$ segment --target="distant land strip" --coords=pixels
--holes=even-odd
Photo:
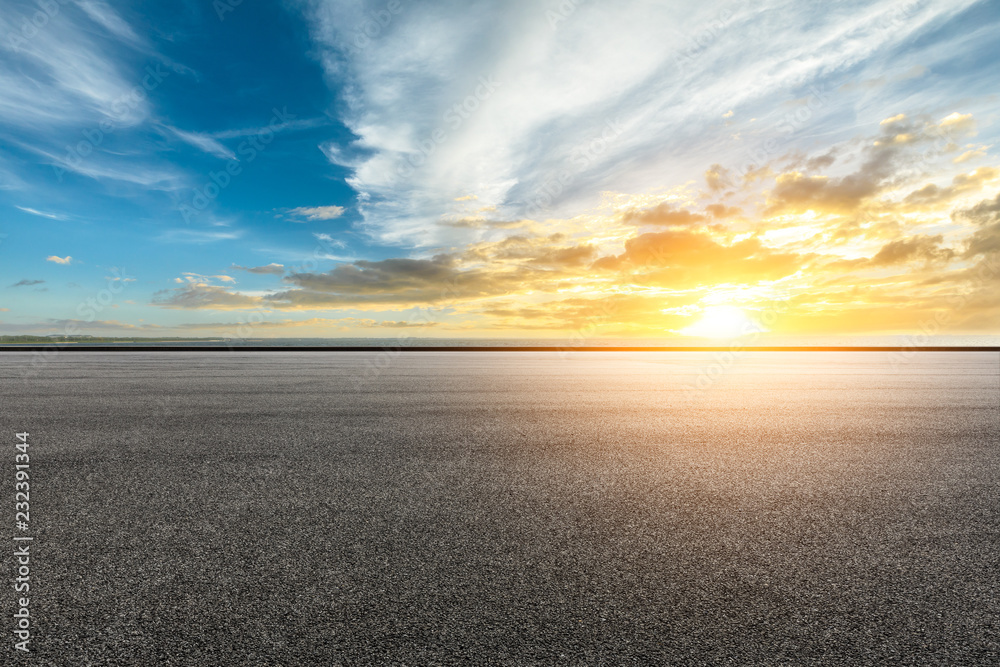
[[[565,345],[539,346],[409,346],[403,345],[355,346],[251,346],[218,344],[193,346],[173,345],[166,346],[142,345],[93,345],[69,343],[41,344],[0,344],[0,352],[50,352],[55,351],[78,352],[383,352],[387,351],[410,352],[719,352],[723,351],[770,352],[1000,352],[1000,346],[743,346],[736,344],[721,346],[625,346],[606,347]]]

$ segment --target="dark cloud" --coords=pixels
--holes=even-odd
[[[863,162],[855,172],[839,178],[831,178],[819,175],[807,175],[794,171],[779,174],[768,200],[765,215],[799,213],[809,210],[828,213],[847,214],[854,212],[866,202],[897,182],[900,168],[920,158],[906,152],[910,148],[969,132],[975,127],[971,117],[953,115],[938,125],[925,121],[914,121],[901,115],[883,122],[880,131],[865,149]],[[926,195],[935,195],[932,188]],[[939,151],[951,150],[946,146]]]
[[[833,165],[836,159],[833,151],[824,155],[811,158],[807,160],[804,166],[807,171],[820,171]]]
[[[18,287],[31,286],[43,284],[47,281],[44,280],[37,280],[23,279],[9,287]]]
[[[966,257],[972,257],[978,255],[984,255],[1000,253],[1000,223],[996,223],[975,232],[967,243]]]
[[[909,238],[896,240],[884,245],[876,255],[871,259],[870,264],[877,266],[887,266],[915,260],[933,261],[951,259],[955,253],[950,249],[940,247],[943,240],[942,235],[931,236],[917,235]]]
[[[673,226],[691,226],[706,221],[706,217],[683,209],[677,209],[667,201],[651,208],[637,211],[633,210],[625,213],[622,218],[625,223],[637,225]]]
[[[979,225],[985,225],[994,222],[1000,221],[1000,193],[993,200],[985,200],[970,208],[959,211],[956,216],[967,219]]]
[[[252,267],[246,267],[234,264],[231,265],[230,270],[237,270],[244,271],[255,274],[272,275],[283,275],[285,272],[285,268],[283,264],[272,263],[264,266]]]
[[[478,229],[487,226],[487,220],[480,218],[462,218],[457,220],[445,221],[438,223],[442,226],[463,229]]]
[[[793,171],[816,172],[821,172],[831,166],[835,163],[838,152],[838,148],[832,148],[827,153],[818,156],[810,157],[807,154],[796,151],[785,157],[790,161],[782,167],[780,171],[787,172]]]
[[[709,190],[715,192],[731,187],[732,181],[732,176],[729,170],[718,164],[712,164],[705,173],[705,179]]]
[[[591,245],[578,245],[569,247],[548,249],[537,256],[530,259],[529,263],[533,265],[555,267],[577,267],[589,264],[596,258],[597,250]]]
[[[557,270],[588,265],[596,258],[597,249],[588,244],[566,245],[567,238],[564,234],[558,233],[545,237],[530,237],[515,235],[497,242],[480,243],[468,249],[461,257],[466,261],[478,262],[503,261],[521,261],[525,266],[553,268]]]
[[[765,215],[776,215],[788,213],[800,213],[810,210],[833,213],[849,213],[858,209],[862,202],[878,193],[895,172],[894,162],[899,150],[891,146],[873,148],[868,158],[856,172],[843,177],[834,179],[824,176],[809,176],[795,171],[777,175],[775,186],[770,195]]]
[[[711,204],[705,207],[705,211],[714,218],[719,220],[738,216],[743,214],[743,211],[737,207],[731,207],[720,204]]]
[[[226,287],[209,285],[202,283],[189,283],[180,288],[156,292],[153,296],[152,305],[170,308],[185,309],[216,309],[223,310],[252,308],[261,306],[263,301],[258,297],[253,297],[230,291]]]
[[[970,208],[958,211],[953,215],[957,219],[968,220],[977,226],[976,230],[966,241],[965,257],[1000,254],[1000,193],[994,199],[983,201]]]
[[[521,220],[496,220],[479,217],[465,217],[455,220],[448,220],[437,223],[439,226],[463,229],[512,229],[525,226],[525,221]]]
[[[428,259],[414,259],[396,258],[377,261],[360,260],[350,264],[341,264],[327,273],[295,273],[283,279],[297,288],[269,296],[266,301],[278,308],[314,308],[341,305],[378,304],[422,304],[454,299],[465,299],[500,295],[536,288],[538,279],[546,276],[544,271],[521,267],[510,269],[461,269],[456,256],[444,254]]]
[[[954,177],[950,186],[941,187],[935,184],[929,184],[907,195],[903,202],[906,206],[920,208],[949,202],[961,195],[981,189],[984,184],[1000,176],[1000,170],[987,167],[982,167],[968,174],[960,174]]]
[[[438,255],[431,259],[417,259],[395,258],[376,261],[360,260],[350,264],[341,264],[327,273],[294,273],[286,277],[286,281],[304,289],[327,293],[364,294],[399,293],[425,289],[430,285],[442,285],[454,280],[459,275],[454,257],[450,255]]]
[[[590,265],[598,255],[597,248],[587,244],[574,244],[562,233],[544,237],[512,236],[497,242],[484,242],[471,247],[460,255],[442,253],[428,259],[392,258],[375,261],[363,260],[340,264],[325,273],[302,272],[292,273],[283,278],[289,289],[262,297],[249,296],[232,291],[230,287],[193,283],[155,294],[153,304],[165,307],[199,309],[237,309],[259,307],[278,309],[317,309],[345,306],[426,304],[449,300],[491,297],[534,290],[551,290],[578,275],[580,270]]]

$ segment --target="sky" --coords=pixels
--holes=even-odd
[[[988,0],[665,2],[645,0],[325,1],[179,0],[171,3],[88,0],[0,1],[0,334],[228,337],[636,338],[674,340],[745,337],[1000,335],[1000,4]]]

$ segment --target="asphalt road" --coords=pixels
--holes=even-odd
[[[77,353],[44,358],[28,353],[0,353],[0,377],[6,534],[13,537],[14,432],[30,431],[33,653],[27,660],[13,651],[14,592],[6,586],[2,652],[28,665],[593,664],[857,665],[1000,664],[1000,359],[997,353],[754,353],[731,360],[710,354],[518,353]]]

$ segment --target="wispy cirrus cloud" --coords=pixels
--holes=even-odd
[[[172,127],[165,128],[185,142],[213,156],[225,159],[236,160],[236,155],[233,151],[211,136],[206,134],[189,132]]]
[[[526,212],[572,215],[600,203],[600,191],[638,192],[686,179],[706,152],[735,155],[748,149],[743,138],[720,147],[716,127],[728,122],[754,132],[750,118],[778,115],[774,99],[796,99],[814,85],[830,91],[868,69],[884,70],[898,47],[953,17],[974,2],[934,0],[904,6],[891,1],[839,4],[837,10],[817,17],[807,6],[775,1],[755,9],[740,3],[682,2],[656,5],[635,1],[614,4],[583,3],[554,23],[548,13],[559,7],[483,0],[454,11],[437,4],[410,4],[362,49],[355,48],[352,29],[378,8],[377,3],[305,2],[332,87],[339,89],[345,102],[342,120],[359,138],[352,144],[322,146],[331,162],[354,170],[348,181],[357,192],[366,229],[382,241],[427,246],[486,234],[439,222],[464,210],[458,199],[472,194],[499,219],[522,218]],[[746,39],[747,34],[768,35],[767,40]],[[850,102],[845,92],[836,104]]]
[[[55,220],[64,220],[68,218],[65,215],[41,211],[29,207],[19,206],[15,207],[30,214]]]
[[[218,231],[199,230],[176,228],[164,230],[156,239],[163,242],[200,244],[211,243],[223,241],[239,239],[243,236],[242,230]]]
[[[225,130],[215,131],[209,134],[213,139],[223,140],[247,137],[271,133],[287,132],[315,128],[330,124],[331,120],[325,117],[314,117],[310,118],[295,118],[283,121],[279,126],[258,126],[234,128]]]
[[[115,44],[103,40],[87,26],[75,4],[53,3],[54,11],[47,12],[34,3],[13,1],[6,5],[4,16],[0,21],[0,33],[9,37],[1,41],[0,84],[5,92],[0,101],[0,112],[5,122],[32,131],[43,129],[47,124],[96,123],[102,119],[113,119],[116,123],[133,124],[149,115],[148,103],[140,99],[127,106],[121,104],[135,85],[120,66]],[[88,2],[78,5],[85,16],[113,32],[117,37],[128,36],[128,40],[135,39],[135,34],[111,7],[102,2]],[[46,24],[24,37],[22,26],[41,14],[47,16]]]
[[[94,21],[125,42],[142,46],[145,42],[119,14],[106,3],[99,0],[77,0],[78,6]]]
[[[0,87],[0,136],[14,149],[22,167],[18,182],[10,185],[21,190],[48,191],[54,184],[65,187],[66,175],[78,175],[118,189],[123,186],[165,192],[180,188],[184,172],[153,154],[154,144],[144,132],[156,116],[151,95],[169,77],[192,70],[159,54],[146,36],[138,34],[119,9],[102,0],[56,1],[42,4],[13,0],[5,5],[0,25]],[[49,167],[47,174],[22,168],[36,160]],[[120,147],[113,146],[117,137],[131,142]],[[182,141],[198,138],[171,136]]]

